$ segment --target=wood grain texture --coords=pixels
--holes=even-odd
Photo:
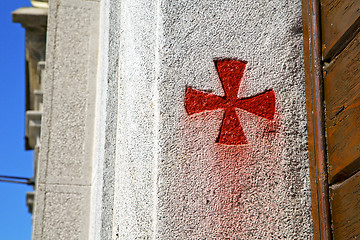
[[[305,71],[306,91],[306,98],[307,120],[308,143],[309,161],[310,180],[311,188],[312,214],[313,224],[313,229],[314,239],[320,239],[319,211],[318,202],[319,195],[317,190],[318,186],[317,178],[316,177],[317,173],[315,158],[314,140],[313,119],[313,115],[311,114],[312,108],[312,96],[310,75],[310,47],[309,36],[310,32],[309,25],[309,6],[306,0],[302,0],[303,28],[303,34],[304,56]]]
[[[360,176],[360,172],[357,173],[342,183],[330,187],[330,195],[331,209],[333,226],[333,239],[335,240],[342,239],[340,240],[349,239],[360,239]]]
[[[321,0],[321,19],[323,51],[323,60],[328,61],[337,55],[351,40],[360,30],[360,0]]]
[[[331,239],[330,216],[327,173],[324,125],[323,111],[322,78],[321,47],[320,35],[319,0],[302,0],[303,30],[304,55],[305,71],[305,78],[306,100],[308,136],[309,158],[311,189],[313,227],[314,240],[320,240]]]
[[[340,55],[324,68],[325,72],[324,76],[324,90],[326,109],[326,115],[327,137],[329,165],[329,177],[330,183],[341,181],[348,177],[360,168],[360,76],[360,32],[344,50]]]

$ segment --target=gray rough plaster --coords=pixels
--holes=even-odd
[[[171,1],[123,0],[121,7],[121,20],[118,128],[115,173],[114,238],[129,239],[312,239],[312,231],[307,149],[305,103],[301,25],[301,0],[280,1],[245,1],[226,0],[219,2],[207,0],[197,1]],[[270,89],[274,90],[277,98],[275,120],[271,122],[240,110],[237,111],[249,143],[242,146],[223,146],[215,143],[223,116],[221,110],[188,116],[184,107],[184,96],[186,85],[203,90],[209,90],[218,95],[224,95],[213,61],[217,58],[234,58],[248,61],[246,72],[239,90],[239,97],[248,97]]]
[[[93,27],[96,23],[97,19],[92,4],[82,1],[61,1],[56,11],[56,30],[54,33],[54,49],[51,57],[57,59],[46,69],[52,74],[48,79],[51,90],[51,100],[45,99],[49,111],[47,111],[49,120],[51,125],[51,130],[47,138],[43,135],[43,139],[48,145],[43,149],[47,149],[47,166],[46,183],[67,183],[90,184],[91,163],[89,164],[91,157],[88,153],[91,148],[91,144],[87,143],[87,139],[92,139],[89,123],[89,119],[93,119],[93,110],[90,104],[93,89],[94,73],[91,72],[92,61],[96,56],[97,48],[91,49]],[[51,35],[47,37],[51,41]]]
[[[90,194],[93,139],[93,128],[95,101],[97,54],[99,3],[95,1],[74,0],[55,0],[50,2],[48,22],[47,42],[46,69],[44,80],[44,112],[42,120],[41,142],[38,171],[36,182],[36,191],[33,230],[33,239],[88,239],[89,233]]]
[[[112,238],[117,239],[149,239],[153,236],[155,227],[154,220],[156,215],[155,202],[156,195],[154,174],[157,170],[154,160],[154,141],[156,141],[154,133],[155,111],[153,100],[155,73],[155,54],[156,14],[154,1],[127,1],[121,1],[120,28],[121,26],[120,44],[119,71],[117,131],[115,172],[114,227]]]
[[[32,239],[47,239],[51,240],[56,239],[62,239],[66,240],[75,239],[73,240],[82,239],[88,239],[88,224],[86,218],[84,221],[84,216],[88,216],[89,206],[89,196],[90,186],[85,186],[54,185],[48,186],[41,185],[37,190],[37,194],[44,196],[45,202],[44,211],[42,216],[43,220],[41,234],[34,235]]]
[[[95,137],[93,170],[92,193],[92,210],[90,222],[90,239],[111,239],[113,231],[113,224],[114,194],[115,162],[117,124],[118,106],[118,87],[119,65],[119,49],[120,27],[119,23],[120,19],[120,2],[107,0],[101,2],[99,57],[97,84],[97,96],[95,128]]]

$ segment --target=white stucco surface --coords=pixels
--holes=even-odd
[[[117,127],[117,143],[115,168],[114,215],[113,238],[124,239],[310,239],[312,235],[311,212],[307,149],[304,79],[303,73],[301,1],[206,1],[125,1],[121,3],[120,26],[121,30],[120,43],[119,101]],[[241,110],[237,111],[249,144],[237,146],[226,146],[215,143],[223,117],[223,111],[219,110],[190,116],[185,111],[184,102],[185,88],[189,86],[223,96],[224,94],[213,60],[226,58],[237,59],[248,61],[239,92],[239,97],[248,97],[273,89],[276,97],[275,121],[270,121]]]
[[[42,128],[42,142],[34,226],[34,239],[281,239],[312,239],[310,189],[308,169],[306,121],[302,42],[301,1],[225,0],[221,1],[203,0],[199,1],[179,0],[104,0],[100,1],[80,0],[57,0],[50,2],[50,6],[44,101],[44,116]],[[223,110],[209,111],[189,116],[185,109],[185,91],[188,86],[222,96],[224,91],[213,61],[220,59],[235,59],[248,61],[238,94],[239,98],[250,97],[271,89],[275,92],[276,107],[274,120],[268,120],[239,109],[237,113],[249,144],[230,146],[216,143],[223,118]]]

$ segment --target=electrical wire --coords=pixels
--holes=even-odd
[[[0,182],[5,182],[12,183],[23,184],[30,185],[34,186],[35,185],[34,178],[30,178],[20,177],[12,176],[0,175]]]

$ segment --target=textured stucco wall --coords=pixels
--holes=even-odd
[[[118,89],[119,77],[119,64],[120,60],[119,56],[120,40],[120,1],[103,0],[100,5],[99,45],[98,48],[99,53],[98,58],[96,97],[96,107],[93,156],[93,163],[92,167],[93,171],[92,182],[91,207],[90,224],[90,239],[110,239],[113,232],[114,202],[114,190],[116,146],[117,126],[119,95]]]
[[[207,0],[197,1],[178,1],[123,0],[119,11],[120,20],[119,89],[115,169],[113,238],[126,239],[147,239],[153,237],[159,239],[312,239],[310,192],[308,168],[302,44],[301,0],[252,1],[248,0],[237,1],[227,0],[219,2]],[[239,92],[239,97],[249,97],[270,89],[274,90],[276,98],[275,121],[270,121],[241,110],[236,110],[249,143],[238,146],[223,146],[215,143],[223,117],[223,111],[219,110],[190,116],[185,112],[184,101],[185,90],[188,85],[223,97],[224,93],[214,63],[219,58],[241,59],[248,62]]]
[[[99,4],[97,1],[74,0],[55,0],[50,2],[47,38],[46,73],[43,79],[44,93],[44,101],[41,134],[41,144],[38,170],[36,182],[36,190],[33,229],[33,239],[87,239],[89,234],[90,193],[91,189],[91,166],[93,139],[93,125],[95,101],[97,54]]]
[[[308,168],[302,45],[301,1],[226,0],[222,1],[140,0],[106,0],[100,1],[72,0],[57,0],[50,3],[42,143],[35,215],[34,239],[282,239],[312,239],[310,192]],[[248,141],[247,145],[227,146],[216,143],[223,117],[223,110],[210,111],[189,116],[185,109],[185,91],[188,86],[222,96],[224,92],[213,60],[225,58],[248,61],[238,94],[240,98],[252,96],[271,89],[275,92],[276,107],[274,120],[268,120],[238,109],[237,113]],[[97,19],[100,8],[100,25]]]

